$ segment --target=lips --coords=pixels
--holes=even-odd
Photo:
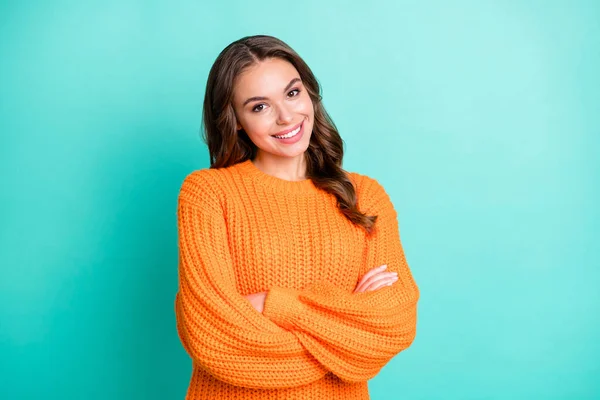
[[[303,121],[302,122],[289,129],[282,131],[270,136],[282,136],[296,129],[302,125]]]

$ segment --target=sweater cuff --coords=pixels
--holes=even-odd
[[[294,328],[294,319],[303,312],[304,306],[298,298],[300,291],[295,289],[276,287],[272,287],[268,292],[265,299],[263,310],[263,315],[268,318],[281,327],[285,329],[290,330]]]

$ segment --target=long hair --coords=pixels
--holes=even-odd
[[[309,67],[297,53],[284,42],[274,37],[265,35],[257,35],[244,37],[228,45],[218,56],[210,70],[207,82],[203,108],[203,138],[209,148],[211,168],[227,167],[256,157],[257,149],[244,130],[236,131],[237,121],[233,106],[233,92],[235,78],[247,68],[261,61],[271,58],[279,58],[289,62],[295,67],[312,101],[314,109],[314,119],[313,130],[308,148],[304,155],[307,167],[306,174],[317,188],[334,195],[337,200],[337,206],[346,218],[365,229],[368,234],[372,233],[377,216],[368,216],[358,210],[356,191],[346,172],[342,168],[343,150],[343,142],[334,123],[323,106],[320,85]]]

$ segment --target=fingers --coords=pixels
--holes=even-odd
[[[393,275],[388,275],[369,282],[362,287],[357,291],[364,292],[377,290],[385,286],[388,286],[392,284],[397,281],[397,277]]]
[[[365,280],[383,271],[387,268],[387,265],[385,264],[378,267],[374,268],[370,270],[365,274],[361,280]]]
[[[372,269],[367,272],[361,279],[355,290],[362,290],[368,282],[367,281],[379,273],[383,272],[387,267],[388,266],[384,264],[384,265]]]
[[[375,271],[375,275],[370,272],[378,269],[375,269],[368,272],[361,280],[357,286],[354,292],[363,292],[376,290],[385,286],[393,284],[397,279],[397,272],[386,272],[381,269],[379,271]]]
[[[382,272],[378,274],[370,277],[369,279],[361,281],[361,284],[356,288],[360,291],[365,291],[372,285],[378,283],[383,280],[388,280],[393,278],[397,275],[395,273],[383,272]]]
[[[390,278],[384,279],[374,283],[366,288],[365,292],[377,290],[387,286],[391,286],[393,283],[397,281],[397,277],[394,277]]]

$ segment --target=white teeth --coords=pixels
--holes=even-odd
[[[286,138],[290,138],[296,135],[300,131],[301,127],[301,126],[296,129],[292,131],[285,135],[281,136],[279,136],[275,135],[276,138],[284,139]]]

